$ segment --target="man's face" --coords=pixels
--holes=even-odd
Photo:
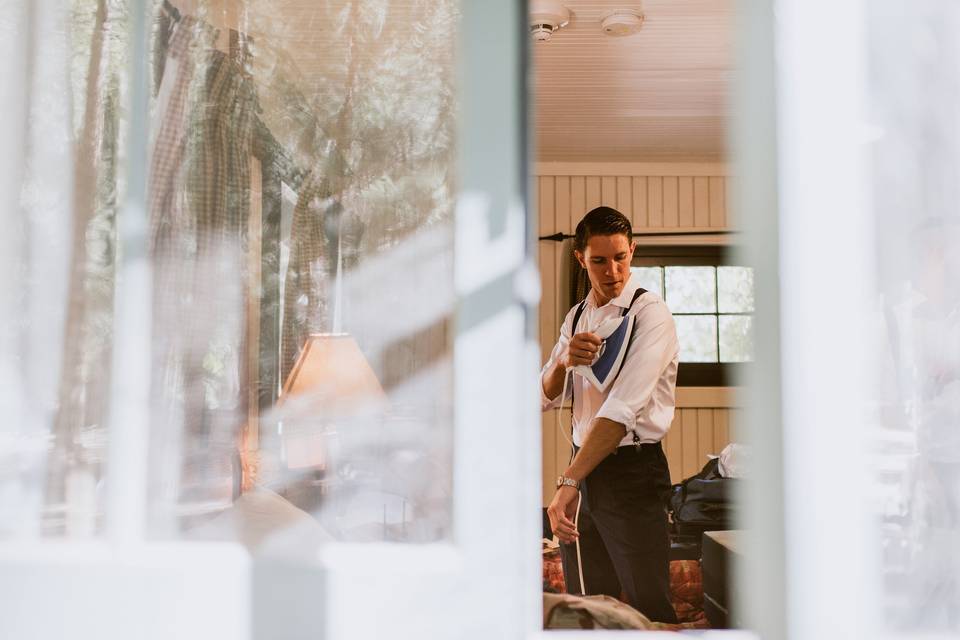
[[[588,239],[584,252],[575,251],[575,254],[582,267],[586,269],[592,287],[600,299],[598,301],[601,305],[620,295],[630,276],[630,266],[636,244],[630,242],[623,233],[613,235],[595,235]]]

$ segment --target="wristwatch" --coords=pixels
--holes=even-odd
[[[577,490],[579,489],[580,482],[574,479],[567,477],[561,475],[557,477],[556,486],[558,489],[563,486],[568,486],[572,487]]]

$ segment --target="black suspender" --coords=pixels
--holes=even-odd
[[[585,298],[578,306],[573,319],[571,329],[571,338],[575,334],[578,323],[586,304],[587,300]],[[628,307],[622,310],[621,317],[625,317],[638,298],[648,291],[642,288],[638,288],[635,292]]]
[[[571,340],[575,333],[587,301],[585,298],[578,306],[573,318],[571,329]],[[629,311],[640,296],[648,291],[642,288],[638,288],[635,292],[628,307],[622,310],[621,317],[626,316]],[[573,422],[574,400],[574,387],[571,385],[571,429]],[[620,367],[622,367],[629,352],[630,344],[629,341]]]
[[[571,329],[571,339],[576,334],[576,330],[581,316],[586,304],[586,299],[584,299],[578,306],[573,318]]]

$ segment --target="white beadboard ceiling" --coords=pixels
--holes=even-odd
[[[573,12],[571,22],[545,43],[532,43],[536,141],[535,158],[540,161],[620,162],[724,161],[725,115],[731,69],[733,0],[560,0]],[[319,2],[315,0],[171,0],[188,14],[203,6],[209,19],[219,25],[236,25],[256,36],[259,42],[286,50],[302,72],[307,95],[313,86],[342,85],[344,36],[335,26],[347,1]],[[423,0],[365,0],[359,5],[368,21],[373,13],[384,12],[393,28],[399,28],[424,9]],[[616,8],[640,8],[647,16],[639,33],[621,39],[604,35],[599,26],[602,16]],[[359,49],[359,55],[381,56],[380,48]],[[472,0],[453,0],[455,5]]]
[[[647,20],[637,34],[620,38],[604,35],[599,24],[606,12],[618,8],[638,8],[639,2],[609,0],[569,0],[563,3],[573,14],[570,24],[556,32],[548,43],[532,43],[535,96],[536,158],[541,161],[721,161],[725,155],[725,118],[732,53],[731,23],[733,8],[732,0],[649,0],[641,4]]]

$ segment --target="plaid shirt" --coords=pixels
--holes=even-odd
[[[203,454],[213,448],[231,452],[246,415],[245,316],[247,242],[246,233],[250,209],[250,159],[257,102],[251,80],[223,52],[213,49],[216,32],[204,23],[185,15],[172,32],[155,112],[156,137],[152,146],[150,196],[150,241],[154,270],[154,348],[153,446],[164,452],[157,472],[172,475],[160,483],[180,487],[181,495],[189,494],[191,483],[203,490],[204,474],[210,472],[210,458],[191,465],[190,453]]]

